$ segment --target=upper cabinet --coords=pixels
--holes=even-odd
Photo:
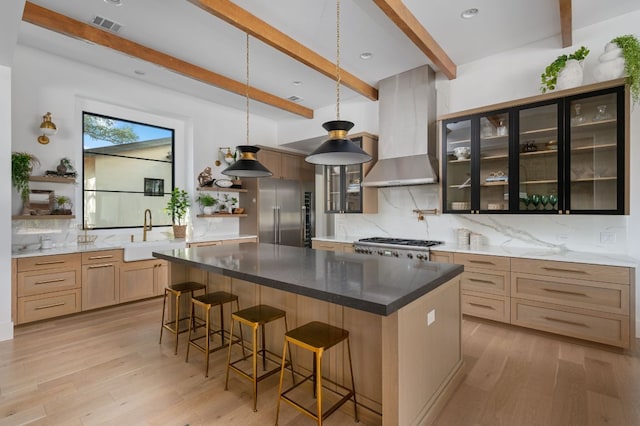
[[[272,178],[289,179],[308,181],[313,181],[315,177],[315,166],[304,161],[304,156],[300,154],[285,152],[270,148],[265,147],[261,147],[257,154],[257,160],[273,173]]]
[[[443,211],[449,213],[628,214],[629,199],[628,194],[628,89],[621,80],[584,87],[473,111],[465,115],[451,115],[442,120],[442,169]]]
[[[326,213],[377,213],[377,188],[369,187],[361,187],[362,179],[374,165],[377,159],[377,138],[371,134],[362,133],[349,136],[352,141],[373,157],[369,163],[340,166],[324,166],[324,182],[325,196],[324,209]]]

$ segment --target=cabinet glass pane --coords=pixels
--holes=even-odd
[[[508,113],[502,113],[480,118],[480,210],[508,210],[509,206],[508,199],[508,187],[509,171],[508,164],[509,158]]]
[[[617,127],[616,93],[598,96],[571,101],[570,154],[570,210],[614,210],[618,208],[617,203]]]
[[[350,212],[356,212],[361,211],[361,186],[360,182],[361,178],[361,172],[362,168],[360,164],[356,164],[354,165],[349,165],[344,167],[345,174],[344,187],[343,189],[345,194],[345,211]]]
[[[330,212],[337,212],[341,210],[341,180],[340,176],[341,168],[340,166],[325,166],[325,171],[324,175],[325,181],[325,196],[326,198],[325,211]]]
[[[553,104],[521,110],[519,114],[520,129],[518,150],[519,154],[519,210],[528,211],[557,210],[559,201],[558,182],[558,104]]]
[[[446,208],[453,210],[465,210],[467,211],[471,209],[471,120],[462,120],[462,121],[447,123],[445,127],[446,136],[446,180],[447,184],[446,197]]]

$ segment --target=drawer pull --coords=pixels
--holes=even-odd
[[[93,260],[102,259],[112,258],[114,256],[112,255],[100,255],[98,256],[93,256],[89,257],[89,260]]]
[[[495,310],[495,308],[491,306],[487,305],[470,302],[468,304],[475,307],[482,308],[486,309]]]
[[[586,274],[586,272],[582,270],[572,269],[563,268],[549,267],[542,267],[542,269],[550,271],[561,272],[568,272],[573,273]]]
[[[34,285],[40,285],[53,283],[57,282],[61,282],[65,281],[65,278],[58,278],[60,279],[55,279],[40,281],[35,282]]]
[[[468,278],[469,281],[474,282],[490,284],[495,284],[495,282],[490,280],[486,280],[473,278]]]
[[[63,302],[59,302],[61,303],[57,303],[48,305],[39,306],[34,308],[35,310],[39,310],[51,308],[56,307],[63,306],[67,303]]]
[[[576,292],[561,290],[549,288],[542,288],[544,291],[554,293],[577,296],[588,297],[587,294]]]
[[[589,326],[583,323],[575,322],[556,318],[545,316],[542,318],[545,319],[549,321],[557,322],[566,324],[571,325],[589,328]]]
[[[489,265],[495,265],[494,263],[490,261],[476,260],[470,259],[469,262],[472,263],[482,264]]]
[[[113,265],[111,262],[110,264],[106,264],[94,265],[88,266],[88,269],[95,269],[99,268],[112,267]]]
[[[63,260],[58,260],[60,261],[55,261],[37,262],[34,264],[37,266],[47,265],[62,264],[66,262]]]

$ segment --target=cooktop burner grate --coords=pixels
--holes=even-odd
[[[357,241],[360,243],[365,243],[382,244],[403,246],[416,247],[429,247],[442,244],[444,243],[440,241],[426,240],[403,239],[399,238],[376,237],[371,238],[364,238]]]

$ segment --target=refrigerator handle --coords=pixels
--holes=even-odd
[[[273,234],[274,232],[273,238],[274,244],[278,244],[278,226],[277,207],[273,206]]]
[[[278,237],[277,244],[281,244],[281,240],[280,217],[280,206],[276,207],[277,211],[277,225]]]

